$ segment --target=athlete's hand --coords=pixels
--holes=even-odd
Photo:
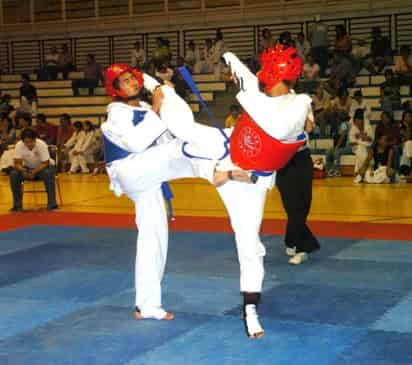
[[[157,87],[154,91],[152,97],[152,109],[155,113],[159,114],[161,105],[164,97],[164,95],[160,87]]]

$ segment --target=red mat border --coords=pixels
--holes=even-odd
[[[126,214],[88,213],[54,212],[22,212],[24,213],[0,215],[0,231],[6,231],[33,225],[55,225],[97,227],[124,228],[135,228],[134,215]],[[353,222],[309,221],[309,225],[316,235],[320,237],[334,237],[363,239],[397,240],[412,241],[412,225],[408,224],[357,223]],[[231,232],[230,221],[226,218],[204,217],[177,217],[175,221],[170,222],[170,230],[175,231],[216,232]],[[285,220],[271,219],[263,221],[261,232],[264,234],[283,234],[285,229]]]

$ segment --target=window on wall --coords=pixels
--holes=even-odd
[[[133,0],[133,11],[134,15],[144,14],[145,13],[160,13],[164,11],[164,0]]]
[[[66,0],[66,19],[72,19],[91,18],[95,17],[95,7],[94,0]]]
[[[62,7],[61,9],[62,1],[60,0],[35,0],[34,3],[34,14],[35,22],[50,21],[57,21],[62,20]]]
[[[99,16],[127,16],[129,13],[129,1],[127,0],[100,0],[98,1],[99,11]]]
[[[3,0],[3,8],[4,22],[5,24],[26,23],[30,22],[30,0]]]
[[[168,7],[169,11],[178,11],[187,10],[200,9],[201,7],[201,1],[199,0],[168,0]]]

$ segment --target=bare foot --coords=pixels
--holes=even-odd
[[[160,318],[160,320],[165,320],[169,321],[174,319],[175,317],[173,313],[171,312],[166,312],[166,313],[163,318]],[[141,313],[141,312],[136,310],[134,313],[134,316],[135,320],[142,320],[147,318],[145,317],[143,317]]]

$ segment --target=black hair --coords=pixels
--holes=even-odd
[[[364,118],[364,110],[359,108],[355,111],[353,119],[356,120],[360,120],[358,119],[363,120]]]
[[[75,121],[73,125],[76,130],[81,130],[83,127],[81,122],[79,121]]]
[[[86,125],[91,128],[90,129],[90,130],[94,130],[94,126],[90,120],[87,120],[83,123]]]
[[[236,111],[240,111],[240,109],[238,105],[237,104],[233,104],[230,106],[230,110],[231,112]]]
[[[21,134],[21,140],[24,141],[26,139],[33,139],[33,140],[37,138],[37,134],[35,130],[31,128],[24,128]]]
[[[22,82],[24,80],[29,82],[30,80],[30,78],[28,74],[25,73],[21,75]]]
[[[42,113],[40,113],[36,115],[36,119],[37,121],[46,122],[46,115]]]
[[[65,119],[66,120],[71,121],[71,116],[69,114],[65,113],[64,112],[61,116],[61,119]]]

